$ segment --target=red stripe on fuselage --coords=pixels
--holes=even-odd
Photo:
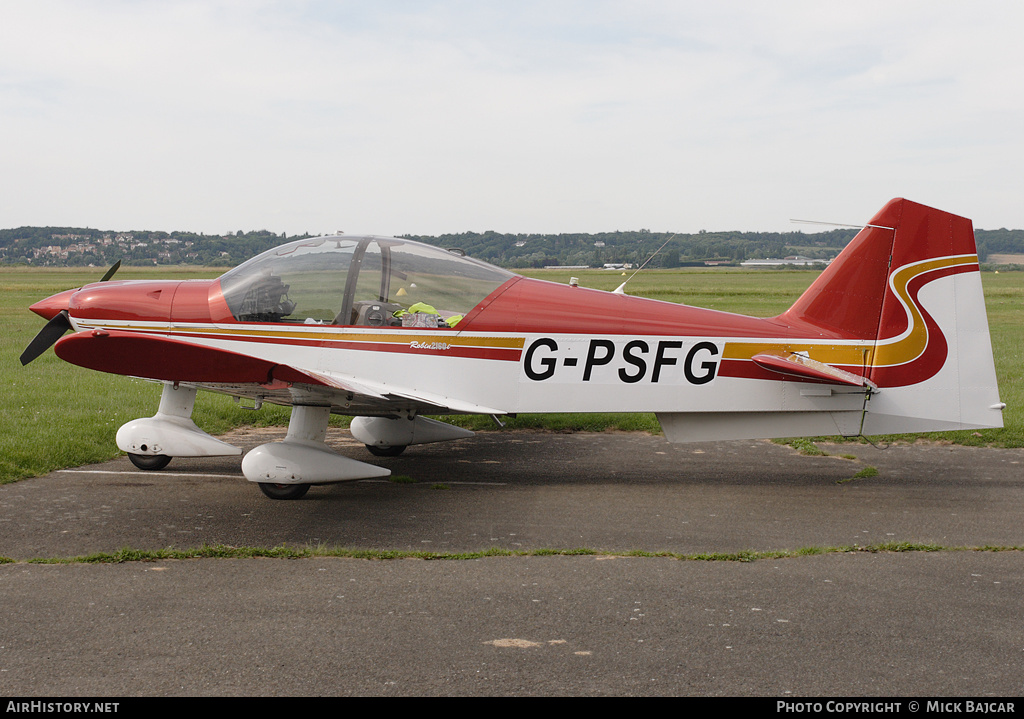
[[[352,339],[335,339],[245,335],[241,334],[220,334],[201,332],[129,328],[109,328],[121,332],[164,337],[174,340],[198,340],[197,344],[205,344],[211,340],[261,344],[314,347],[332,350],[364,351],[481,359],[519,362],[522,352],[521,348],[458,345],[450,341],[455,338],[440,336],[419,336],[416,340],[389,342],[360,341]],[[448,347],[430,347],[435,344]]]

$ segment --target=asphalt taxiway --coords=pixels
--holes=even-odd
[[[485,432],[467,440],[411,448],[398,458],[373,458],[343,431],[332,431],[328,441],[345,455],[387,466],[406,482],[370,481],[315,487],[301,501],[270,501],[241,476],[238,458],[176,459],[163,472],[139,472],[124,458],[0,487],[0,557],[16,560],[0,566],[0,696],[577,695],[842,696],[1017,696],[1024,688],[1024,624],[1019,619],[1024,552],[979,550],[1024,546],[1024,451],[921,444],[876,448],[861,444],[821,445],[828,456],[804,456],[790,447],[761,441],[674,445],[645,434]],[[171,560],[114,564],[43,564],[26,560],[77,557],[100,552],[191,548],[203,545],[287,546],[460,553],[487,550],[593,550],[598,554],[498,556],[440,561],[333,558]],[[937,551],[822,553],[743,562],[634,555],[662,552],[685,555],[881,545],[896,542],[930,545]],[[249,449],[281,430],[237,432],[231,441]]]

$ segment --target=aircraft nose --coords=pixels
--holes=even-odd
[[[76,288],[59,293],[35,303],[28,308],[32,311],[47,320],[50,320],[61,311],[69,308],[70,300],[71,296],[79,290]]]

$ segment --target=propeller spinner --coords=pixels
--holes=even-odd
[[[31,362],[53,345],[68,331],[73,329],[68,311],[65,307],[51,317],[47,323],[30,343],[20,356],[20,360],[23,366]],[[119,268],[121,263],[120,259],[106,271],[100,282],[104,282],[110,279]],[[68,293],[63,293],[69,297]]]

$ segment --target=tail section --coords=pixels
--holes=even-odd
[[[780,339],[728,341],[724,346],[719,376],[743,383],[730,391],[749,398],[730,411],[658,414],[670,441],[792,436],[880,434],[1002,427],[1002,417],[973,230],[970,220],[899,198],[887,203],[788,311],[773,320],[783,328]]]
[[[844,370],[863,376],[877,388],[866,403],[862,433],[869,434],[1002,427],[1002,417],[972,223],[967,219],[902,199],[889,202],[781,319],[791,326],[844,339],[872,341],[861,366],[840,366]]]

